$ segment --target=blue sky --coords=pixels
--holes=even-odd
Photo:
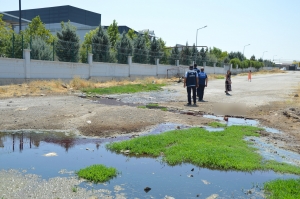
[[[198,31],[198,45],[203,45],[211,47],[215,46],[227,52],[236,51],[243,51],[245,45],[251,44],[245,47],[244,55],[249,59],[253,54],[257,58],[262,57],[264,51],[269,51],[264,53],[264,59],[276,60],[281,62],[285,60],[300,60],[300,28],[299,24],[300,20],[300,0],[193,0],[178,1],[172,0],[154,0],[150,1],[140,0],[53,0],[22,0],[22,9],[28,9],[57,6],[66,5],[70,5],[102,14],[102,25],[110,25],[115,18],[119,25],[126,25],[135,30],[149,29],[154,31],[157,37],[160,37],[167,42],[167,46],[173,46],[176,44],[184,44],[187,42],[191,45],[196,42],[196,30],[201,27],[207,25],[207,27]],[[19,0],[12,0],[6,1],[2,0],[0,11],[5,11],[18,10]]]

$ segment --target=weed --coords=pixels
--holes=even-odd
[[[148,107],[144,106],[138,106],[138,108],[146,109]]]
[[[72,191],[75,192],[77,192],[77,187],[75,185],[73,188],[72,186]]]
[[[167,111],[169,110],[165,107],[161,108],[162,111]]]
[[[264,186],[264,188],[266,192],[268,195],[267,197],[271,199],[283,198],[296,199],[300,198],[300,178],[298,179],[286,179],[288,180],[279,179],[265,183]]]
[[[106,88],[84,88],[83,91],[88,93],[88,92],[92,93],[103,94],[109,94],[128,93],[133,93],[140,92],[155,91],[160,90],[162,86],[165,86],[165,84],[127,84],[129,85],[114,86]]]
[[[216,169],[249,171],[258,170],[274,170],[274,171],[300,174],[300,168],[295,166],[290,165],[273,161],[263,161],[262,156],[257,153],[255,148],[251,146],[251,143],[244,140],[244,136],[260,136],[256,131],[260,128],[248,126],[231,126],[220,132],[208,132],[207,130],[199,128],[194,128],[170,131],[157,135],[152,135],[140,137],[125,141],[112,143],[108,144],[106,148],[119,152],[122,150],[129,150],[132,155],[137,153],[147,155],[154,157],[159,157],[162,152],[164,154],[163,161],[167,162],[170,165],[177,165],[183,163],[190,163],[198,166]]]
[[[214,122],[209,123],[208,125],[215,128],[221,127],[225,127],[228,125],[217,122],[214,121]]]
[[[72,88],[79,90],[85,88],[89,88],[93,87],[93,86],[92,82],[90,82],[86,80],[82,79],[79,77],[75,77],[71,80],[70,84]]]
[[[109,167],[103,166],[105,165],[97,164],[99,165],[94,165],[81,169],[77,172],[75,173],[81,178],[83,178],[95,183],[104,182],[105,182],[114,177],[117,175],[117,171],[115,168]]]

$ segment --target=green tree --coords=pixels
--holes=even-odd
[[[22,45],[23,43],[23,48],[27,48],[27,47],[23,41],[23,36],[22,32],[19,34],[14,34],[9,35],[9,39],[5,44],[5,57],[13,58],[17,58],[22,59],[23,57],[23,52]]]
[[[190,64],[192,60],[192,52],[188,45],[188,42],[187,42],[185,47],[182,49],[181,54],[182,64],[185,65],[190,65]]]
[[[206,61],[206,52],[203,47],[202,47],[199,53],[200,55],[201,60]]]
[[[97,62],[116,62],[115,57],[115,55],[111,48],[111,44],[107,31],[105,30],[100,26],[99,27],[97,33],[93,35],[92,40],[92,46],[93,60]]]
[[[252,55],[250,59],[250,60],[255,61],[256,59],[254,55]]]
[[[161,58],[160,61],[161,64],[169,64],[169,59],[171,55],[171,51],[170,49],[166,47],[166,42],[161,38],[159,38],[158,41],[160,45],[161,49],[163,53]]]
[[[226,65],[227,64],[230,63],[230,59],[227,57],[225,57],[223,61]]]
[[[171,55],[170,62],[171,65],[175,65],[175,61],[180,59],[180,53],[178,48],[177,45],[172,49]]]
[[[237,68],[238,65],[241,69],[241,61],[237,58],[233,58],[235,59],[231,59],[230,62],[231,63],[233,68]]]
[[[39,16],[35,16],[37,17],[33,18],[31,22],[29,23],[27,28],[25,29],[24,34],[25,35],[27,40],[28,40],[28,37],[33,37],[38,36],[42,39],[49,43],[49,44],[53,42],[54,38],[54,36],[49,32],[51,31],[47,29],[46,30],[45,25],[41,20]]]
[[[134,51],[133,62],[136,63],[143,63],[145,64],[149,62],[148,57],[149,59],[149,50],[148,50],[145,38],[143,35],[139,34],[137,38],[135,38],[133,42],[134,42]]]
[[[117,53],[117,57],[118,63],[127,64],[128,56],[131,55],[132,57],[133,53],[133,45],[132,41],[125,32],[124,32],[121,37],[121,41],[120,39],[116,44]]]
[[[88,52],[90,52],[92,43],[92,38],[93,38],[96,33],[97,35],[97,33],[99,29],[99,27],[95,28],[97,29],[92,30],[85,34],[83,43],[81,44],[80,51],[80,59],[82,63],[87,63],[87,60]]]
[[[108,27],[107,31],[111,45],[114,49],[116,43],[119,39],[120,38],[120,34],[118,29],[118,25],[116,21],[117,20],[113,20],[113,23]]]
[[[237,58],[241,61],[244,61],[242,60],[246,59],[244,55],[240,52],[230,52],[228,55],[229,59],[233,59]]]
[[[162,55],[162,52],[161,45],[158,39],[157,41],[155,37],[154,37],[151,43],[150,54],[150,62],[151,64],[155,64],[155,59],[158,58],[160,59]]]
[[[7,54],[9,43],[13,42],[12,41],[12,37],[13,31],[10,25],[6,24],[2,19],[3,18],[3,14],[0,14],[0,57],[9,57],[9,54]]]
[[[134,30],[130,29],[127,33],[127,36],[133,41],[136,37],[137,39],[137,34],[135,34]]]
[[[70,20],[68,23],[61,22],[61,32],[57,32],[57,37],[58,39],[55,46],[55,51],[59,61],[72,62],[78,62],[79,60],[79,50],[80,46],[79,41],[80,40],[77,34],[76,33],[76,27],[70,24]]]
[[[191,51],[193,52],[191,52],[193,59],[193,60],[197,60],[198,58],[198,53],[199,53],[197,48],[194,43]]]
[[[209,53],[207,53],[206,58],[208,62],[217,63],[218,60],[215,54]]]
[[[148,31],[143,34],[143,35],[145,39],[147,48],[150,49],[151,45],[151,36],[150,36]]]
[[[214,54],[218,59],[222,57],[221,53],[222,55],[222,50],[218,48],[214,47],[212,48],[214,49],[210,49],[209,53],[212,54]]]
[[[53,60],[53,52],[50,44],[47,44],[41,37],[35,36],[33,40],[32,39],[31,50],[31,59],[42,60]]]

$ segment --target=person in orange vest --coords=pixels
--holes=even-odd
[[[248,81],[252,82],[251,81],[251,70],[249,70],[248,75]]]

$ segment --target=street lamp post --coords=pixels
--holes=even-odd
[[[262,57],[263,60],[264,54],[265,52],[269,52],[268,51],[264,51]]]
[[[19,33],[21,33],[21,0],[19,0]]]
[[[197,42],[198,30],[202,29],[207,27],[208,26],[203,26],[205,27],[198,28],[196,32],[196,45],[197,47]]]
[[[244,57],[244,53],[245,47],[251,45],[249,44],[248,44],[244,46],[243,51],[243,55]]]

